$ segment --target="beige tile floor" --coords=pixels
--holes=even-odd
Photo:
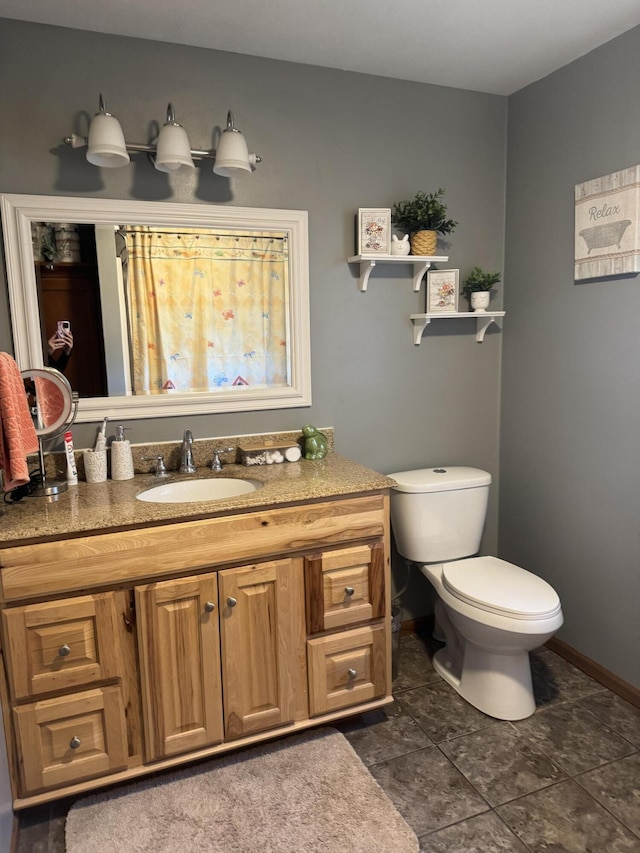
[[[394,704],[383,710],[345,721],[338,726],[419,837],[421,853],[578,853],[640,853],[640,711],[550,651],[542,648],[531,656],[538,710],[530,719],[515,723],[495,721],[471,707],[440,679],[430,664],[435,642],[414,635],[401,638],[399,674],[394,683]],[[20,813],[17,853],[64,853],[64,820],[71,801],[63,801]]]

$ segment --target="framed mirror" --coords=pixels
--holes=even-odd
[[[20,368],[49,366],[63,370],[79,395],[78,422],[138,418],[311,406],[307,211],[302,211],[44,196],[2,195],[0,199],[15,357]]]

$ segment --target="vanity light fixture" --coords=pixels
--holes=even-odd
[[[115,168],[127,165],[130,161],[130,153],[147,153],[158,171],[173,172],[182,167],[194,168],[194,160],[213,159],[213,172],[224,177],[233,177],[244,172],[251,172],[258,163],[262,162],[262,158],[255,154],[249,154],[246,141],[242,133],[235,127],[232,113],[228,112],[227,125],[220,137],[217,150],[191,150],[186,131],[175,119],[174,108],[168,103],[166,121],[161,129],[155,144],[139,144],[126,142],[119,120],[106,110],[104,98],[100,93],[99,111],[91,121],[88,138],[73,133],[62,141],[74,148],[87,147],[86,159],[98,167]]]

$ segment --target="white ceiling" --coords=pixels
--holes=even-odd
[[[0,0],[0,17],[176,43],[504,95],[508,95],[554,71],[640,23],[640,0],[367,0],[361,3],[354,0]]]

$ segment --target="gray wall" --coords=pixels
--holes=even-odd
[[[640,279],[636,277],[573,283],[573,185],[640,162],[640,60],[639,27],[509,98],[506,258],[507,294],[505,308],[501,438],[500,557],[522,564],[550,581],[560,593],[566,620],[559,637],[633,685],[640,687]]]
[[[508,160],[506,154],[506,99],[481,94],[235,55],[0,20],[0,191],[300,208],[310,210],[313,407],[309,409],[134,422],[133,441],[176,439],[187,424],[198,437],[297,428],[307,421],[336,427],[337,450],[383,472],[440,463],[479,465],[497,476],[499,428],[501,453],[500,554],[549,579],[561,594],[566,620],[560,637],[632,684],[640,685],[639,583],[640,292],[637,278],[573,283],[573,184],[638,163],[640,67],[640,29],[633,30],[509,99]],[[449,265],[466,272],[474,265],[503,270],[503,240],[506,232],[504,330],[476,345],[468,320],[430,325],[419,348],[412,345],[408,314],[424,309],[424,296],[412,293],[409,276],[392,269],[376,271],[364,295],[344,259],[353,252],[353,217],[358,207],[382,206],[444,185],[452,216],[462,223],[451,239]],[[82,155],[57,143],[73,129],[84,132],[82,111],[94,113],[100,89],[132,141],[147,141],[149,121],[162,119],[170,98],[196,147],[209,147],[213,125],[223,123],[228,107],[264,162],[252,178],[229,183],[202,170],[165,178],[145,163],[111,172],[86,166]],[[426,605],[422,578],[414,578],[404,600],[406,615],[421,613]],[[484,550],[495,550],[497,483],[494,487]],[[12,350],[8,316],[0,310],[0,349]],[[95,430],[77,426],[76,444],[90,444]],[[501,347],[503,343],[502,421],[499,425]],[[508,161],[508,217],[505,231],[505,165]]]
[[[501,333],[487,334],[484,344],[476,344],[471,321],[442,321],[431,325],[419,347],[413,345],[409,314],[424,311],[424,291],[413,293],[408,267],[375,270],[365,294],[358,291],[356,272],[345,261],[354,251],[354,216],[359,207],[391,207],[393,202],[444,186],[451,216],[461,222],[448,247],[451,266],[466,274],[473,265],[502,270],[503,260],[506,136],[506,98],[180,46],[0,20],[0,192],[150,199],[305,209],[309,211],[313,407],[306,409],[131,422],[133,442],[178,439],[186,425],[199,437],[299,428],[307,422],[336,427],[336,450],[382,472],[446,463],[476,465],[497,475]],[[98,170],[86,163],[83,154],[58,143],[73,130],[86,134],[86,115],[95,112],[100,90],[125,129],[128,141],[147,142],[150,120],[162,121],[170,99],[195,148],[211,147],[213,126],[223,122],[230,107],[250,144],[265,160],[253,176],[231,182],[214,176],[205,168],[166,177],[143,160],[122,170]],[[416,577],[405,599],[407,615],[419,612],[427,581]],[[496,549],[496,486],[485,538],[486,549]],[[76,446],[92,444],[96,428],[81,424],[73,429]],[[0,349],[12,350],[7,317],[0,317]]]

